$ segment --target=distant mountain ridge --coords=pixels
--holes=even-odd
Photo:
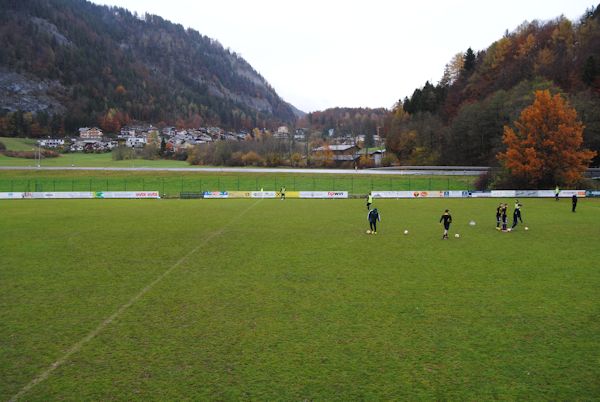
[[[0,112],[35,112],[51,115],[64,115],[63,123],[69,129],[82,125],[94,124],[104,119],[137,120],[159,123],[197,126],[201,124],[245,129],[293,122],[302,113],[279,97],[269,83],[240,56],[222,46],[219,42],[154,15],[139,16],[122,8],[99,6],[84,0],[3,0],[0,10]]]

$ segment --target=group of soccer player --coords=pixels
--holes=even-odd
[[[514,206],[512,227],[508,227],[508,203],[500,203],[496,210],[496,229],[500,231],[507,232],[514,230],[519,222],[523,223],[521,212],[522,205],[517,198]],[[373,201],[372,193],[367,194],[367,201],[366,205],[368,212],[367,218],[369,222],[370,230],[366,233],[377,234],[377,222],[382,220],[377,208],[371,209]],[[446,209],[440,218],[439,222],[443,224],[444,228],[442,239],[448,239],[448,232],[452,221],[452,217],[449,210]]]
[[[369,234],[377,234],[377,222],[381,220],[381,216],[377,208],[371,209],[371,206],[373,202],[373,198],[372,193],[368,193],[367,198],[366,207],[368,211],[367,217],[369,222],[369,230],[366,232]],[[441,224],[443,221],[444,230],[443,234],[442,239],[448,239],[448,233],[452,219],[448,209],[447,208],[439,220]]]
[[[504,232],[510,232],[516,228],[518,224],[523,222],[521,211],[522,205],[517,198],[514,205],[512,226],[508,227],[508,203],[500,203],[496,210],[496,230]],[[377,222],[382,220],[380,214],[377,208],[371,209],[373,201],[372,193],[367,194],[367,201],[366,205],[368,212],[368,218],[370,229],[367,233],[373,234],[377,234]],[[449,210],[447,208],[438,222],[443,223],[444,229],[442,239],[448,239],[448,232],[452,221],[452,217]],[[575,212],[577,204],[577,195],[573,194],[572,199],[572,212]],[[558,187],[555,199],[558,201]],[[529,229],[526,226],[525,230]]]
[[[496,230],[506,232],[514,230],[518,223],[523,223],[521,212],[522,205],[517,198],[515,204],[513,214],[513,220],[512,227],[508,228],[508,203],[500,203],[496,210]]]

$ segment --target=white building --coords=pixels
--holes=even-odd
[[[37,142],[40,147],[49,148],[57,148],[63,146],[64,146],[64,139],[55,139],[49,138],[47,139],[42,139],[37,141]]]

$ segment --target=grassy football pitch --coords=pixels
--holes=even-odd
[[[431,200],[374,200],[383,217],[377,235],[367,235],[365,200],[288,200],[28,200],[0,201],[0,400],[294,400],[513,399],[592,400],[600,397],[600,200],[581,199],[576,213],[570,212],[570,200],[522,199],[524,224],[509,234],[494,230],[495,199]],[[454,218],[450,240],[441,240],[440,214],[449,207]]]

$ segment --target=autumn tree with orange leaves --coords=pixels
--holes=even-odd
[[[535,99],[532,105],[524,109],[515,123],[515,130],[508,126],[504,126],[503,142],[507,147],[506,152],[498,154],[498,158],[513,179],[514,184],[537,188],[550,187],[555,185],[570,186],[576,185],[589,165],[596,152],[582,149],[584,125],[577,119],[577,112],[558,94],[552,96],[549,90],[535,91]]]

